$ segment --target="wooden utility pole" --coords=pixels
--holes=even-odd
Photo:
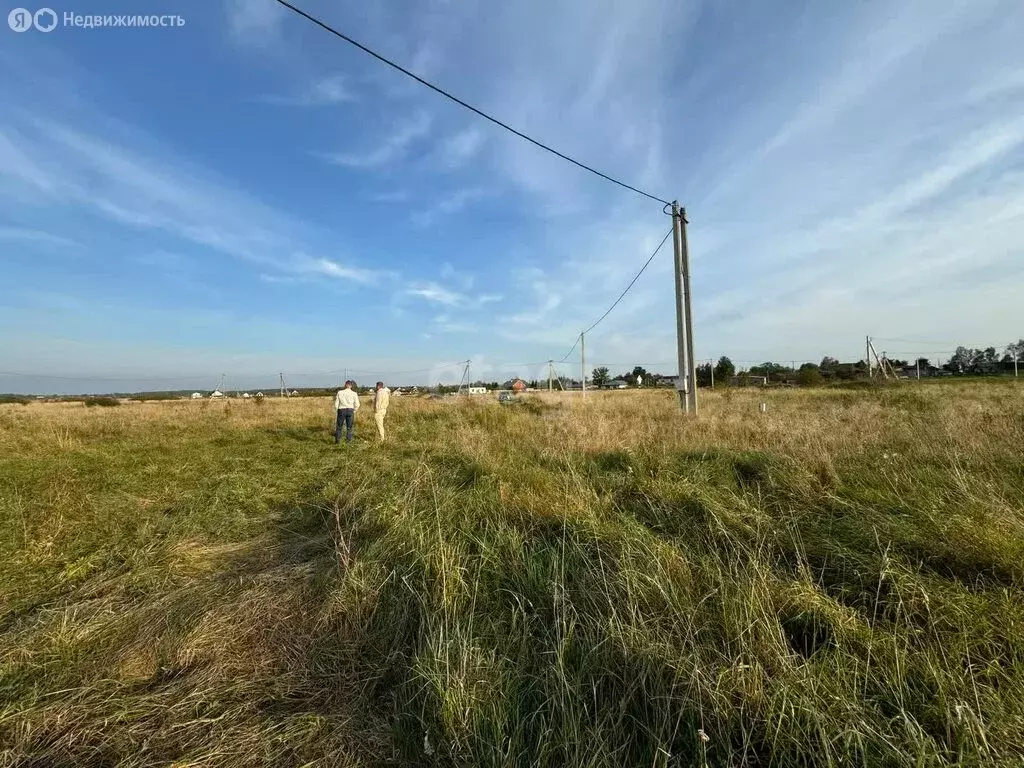
[[[916,377],[919,382],[920,378],[920,360],[919,357],[916,363]]]
[[[865,359],[867,363],[868,368],[869,378],[873,378],[873,367],[871,359],[871,345],[870,336],[866,336],[866,352]]]
[[[696,373],[693,355],[693,334],[688,252],[685,211],[674,201],[671,206],[673,225],[677,334],[678,375],[676,386],[680,402],[680,406],[683,412],[697,414],[696,393]]]
[[[714,385],[714,370],[715,368],[713,360],[710,360],[709,362],[710,376],[710,380],[711,388],[713,391]]]

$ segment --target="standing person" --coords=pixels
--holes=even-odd
[[[384,423],[389,402],[390,396],[390,389],[385,386],[383,382],[379,381],[376,384],[373,403],[374,413],[374,417],[381,442],[385,440],[385,434]]]
[[[335,400],[335,406],[337,413],[335,436],[335,445],[340,442],[343,423],[346,429],[346,442],[351,442],[353,437],[354,417],[360,406],[358,395],[353,388],[354,382],[348,379],[344,384],[344,388],[337,392]]]

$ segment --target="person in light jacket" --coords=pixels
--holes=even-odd
[[[353,389],[354,382],[348,379],[344,384],[344,388],[337,392],[335,400],[335,406],[337,413],[335,436],[335,445],[340,442],[343,424],[346,430],[346,442],[351,442],[353,437],[354,417],[360,406],[358,394]]]
[[[383,382],[379,381],[376,384],[373,403],[375,421],[381,442],[385,440],[385,434],[384,423],[389,403],[391,391],[385,386]]]

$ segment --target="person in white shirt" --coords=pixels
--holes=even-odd
[[[376,384],[373,403],[374,413],[374,417],[381,442],[385,440],[385,435],[384,422],[389,404],[391,390],[385,386],[383,382],[379,381]]]
[[[335,436],[335,445],[340,442],[343,424],[346,430],[346,442],[351,442],[353,438],[354,416],[360,405],[358,394],[353,390],[354,382],[347,379],[343,388],[336,393],[335,406],[337,413]]]

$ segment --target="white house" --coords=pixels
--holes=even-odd
[[[221,398],[225,395],[218,390],[215,390],[211,393],[210,398]]]
[[[488,393],[486,387],[469,387],[467,392],[471,395],[479,395]]]
[[[247,393],[244,393],[240,396],[244,399],[249,399],[251,398],[250,394],[246,392]]]
[[[263,398],[264,396],[265,395],[261,392],[257,392],[255,396],[257,398]]]
[[[195,400],[202,399],[203,395],[199,392],[195,392],[191,394],[191,399]]]

